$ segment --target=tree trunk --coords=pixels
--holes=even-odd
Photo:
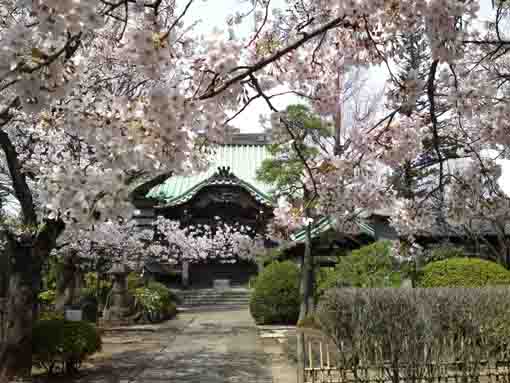
[[[38,314],[38,295],[40,290],[42,265],[54,247],[57,236],[62,232],[65,227],[63,221],[49,221],[43,225],[42,229],[34,236],[29,234],[24,238],[19,239],[6,234],[9,260],[9,283],[7,295],[7,308],[5,328],[6,332],[5,340],[0,349],[0,383],[7,383],[15,376],[26,376],[30,375],[32,363],[32,330],[34,322]]]
[[[15,375],[30,376],[32,361],[31,357],[32,351],[31,343],[33,322],[37,304],[37,294],[39,290],[41,266],[41,262],[33,258],[33,249],[29,247],[24,247],[18,243],[10,245],[11,251],[9,255],[10,261],[10,271],[7,298],[7,308],[5,328],[6,336],[0,352],[0,383],[8,382]]]
[[[311,223],[307,223],[306,232],[305,248],[301,270],[301,277],[300,286],[301,300],[299,317],[298,321],[304,320],[311,310],[310,303],[313,298],[312,283],[312,274],[311,233]]]

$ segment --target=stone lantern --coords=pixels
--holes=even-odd
[[[104,311],[103,320],[111,322],[129,322],[129,316],[133,314],[134,306],[134,301],[133,296],[129,293],[127,283],[127,277],[130,271],[130,270],[125,264],[119,263],[115,263],[107,273],[112,276],[113,281],[112,288],[106,303]]]

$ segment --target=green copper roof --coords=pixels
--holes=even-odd
[[[311,237],[315,238],[323,233],[335,228],[335,222],[334,218],[324,217],[312,226],[311,233]],[[373,228],[369,225],[360,221],[356,221],[357,224],[361,232],[366,234],[372,237],[375,237],[375,232]],[[291,240],[294,242],[304,242],[306,237],[306,228],[304,228],[291,235]]]
[[[210,165],[207,171],[188,176],[175,176],[171,177],[161,184],[150,190],[147,197],[156,199],[168,205],[177,205],[185,202],[193,197],[199,190],[208,185],[220,183],[209,180],[214,178],[213,175],[217,172],[219,167],[229,167],[231,173],[239,179],[237,183],[245,188],[258,200],[267,204],[271,203],[271,196],[272,186],[256,180],[256,172],[264,160],[270,157],[266,145],[223,145],[216,148],[210,159]]]

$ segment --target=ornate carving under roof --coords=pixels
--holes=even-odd
[[[212,166],[205,172],[189,176],[174,176],[169,178],[164,182],[150,190],[146,197],[159,201],[158,207],[167,207],[176,206],[188,202],[200,191],[209,186],[218,185],[236,186],[245,190],[258,202],[269,207],[275,206],[271,195],[272,187],[259,181],[256,176],[257,170],[265,159],[269,158],[269,154],[265,145],[222,145],[217,148],[210,161]]]

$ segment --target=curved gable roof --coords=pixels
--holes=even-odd
[[[259,181],[256,176],[256,172],[264,160],[270,158],[270,155],[266,145],[223,145],[216,148],[215,152],[210,159],[210,166],[207,171],[188,176],[173,176],[169,178],[161,184],[151,189],[147,195],[148,198],[152,198],[162,202],[168,206],[178,205],[191,199],[197,193],[205,187],[211,185],[236,185],[245,188],[257,201],[267,204],[272,204],[271,194],[273,189],[271,185]],[[231,180],[214,177],[219,168],[228,168],[235,178]]]

